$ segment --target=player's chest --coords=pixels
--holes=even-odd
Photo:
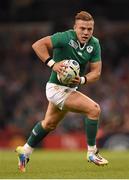
[[[94,48],[93,47],[92,45],[87,45],[81,48],[77,43],[71,41],[68,45],[66,49],[69,54],[71,57],[72,58],[78,60],[79,63],[80,61],[80,64],[84,64],[89,61],[92,57]]]

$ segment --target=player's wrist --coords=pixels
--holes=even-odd
[[[50,57],[45,61],[45,65],[46,65],[52,69],[54,65],[56,62]]]
[[[85,76],[81,76],[80,79],[80,84],[83,85],[87,83],[87,77]]]

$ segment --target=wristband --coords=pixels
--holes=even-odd
[[[51,68],[54,66],[55,62],[50,56],[45,62],[45,65],[49,66]]]
[[[81,85],[86,84],[87,80],[87,77],[86,76],[82,76],[81,78],[80,76],[80,84],[83,84]]]

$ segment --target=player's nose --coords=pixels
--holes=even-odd
[[[88,30],[86,29],[85,28],[84,35],[88,35]]]

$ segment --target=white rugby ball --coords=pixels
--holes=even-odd
[[[57,74],[57,77],[59,81],[63,84],[66,84],[64,85],[71,83],[69,82],[77,76],[79,76],[80,68],[80,67],[79,63],[75,60],[69,59],[71,60],[66,60],[65,59],[64,64],[68,66],[66,68],[64,73],[63,71],[63,74]]]

